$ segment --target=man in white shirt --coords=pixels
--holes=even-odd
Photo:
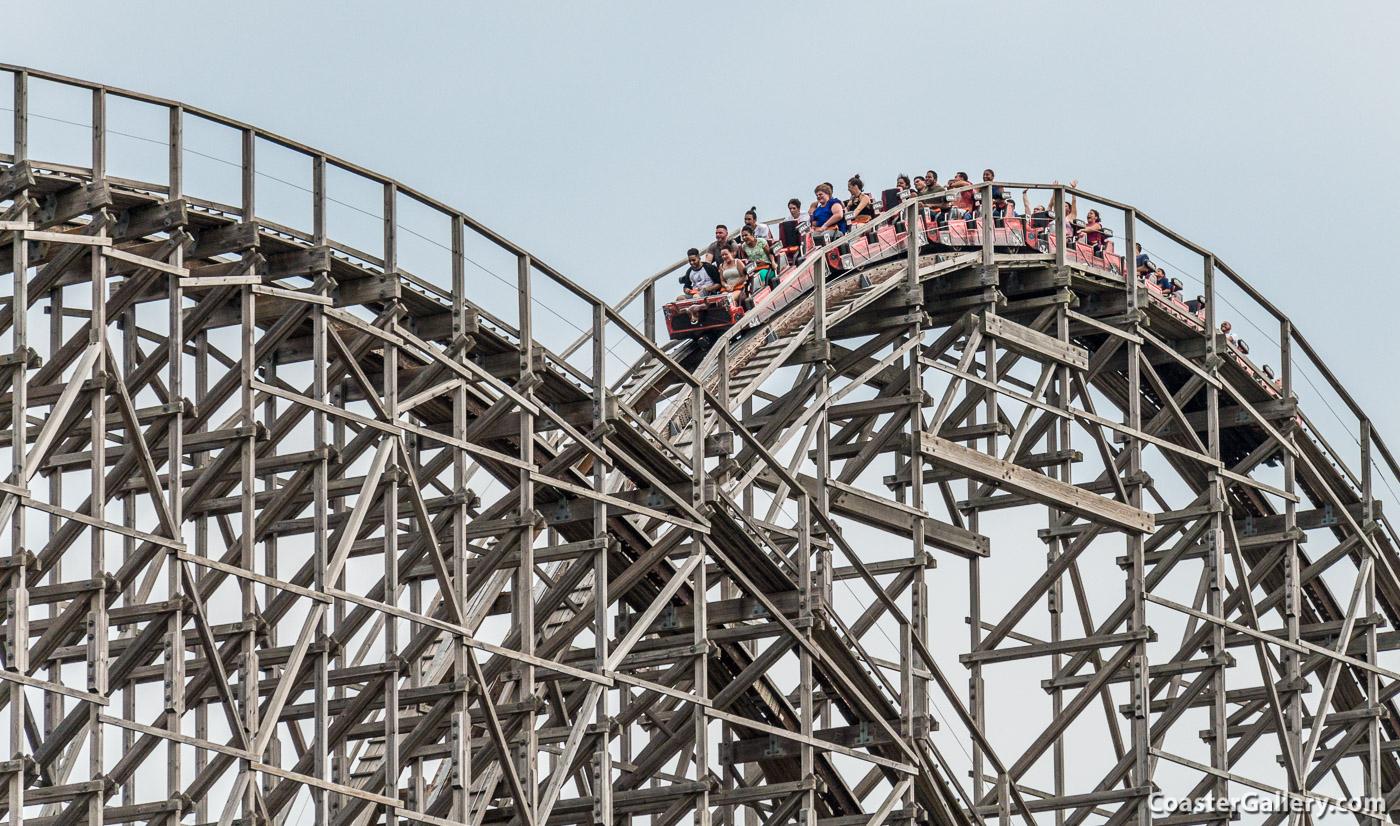
[[[810,220],[807,212],[802,210],[802,202],[796,198],[791,198],[788,204],[789,216],[787,220],[794,221],[798,224],[799,230],[806,231],[809,227]]]
[[[756,238],[771,243],[772,239],[770,229],[767,225],[758,222],[755,209],[752,208],[744,214],[743,227],[748,228],[753,230]]]

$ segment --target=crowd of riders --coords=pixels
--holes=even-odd
[[[683,290],[677,302],[729,291],[746,298],[749,288],[757,291],[778,281],[780,245],[769,226],[758,221],[756,207],[751,207],[744,215],[737,239],[725,224],[715,226],[714,241],[703,248],[690,248],[679,280]],[[817,246],[826,244],[877,216],[876,202],[867,192],[859,173],[847,179],[845,199],[836,197],[834,185],[825,181],[814,188],[814,200],[805,206],[799,198],[790,198],[783,223],[792,222],[799,233],[812,235]],[[882,205],[886,210],[905,200],[943,193],[945,197],[926,200],[926,216],[941,225],[950,220],[972,220],[980,217],[981,206],[977,187],[963,171],[941,184],[937,172],[930,170],[911,179],[906,173],[898,175],[894,187],[881,194]],[[1030,205],[1029,189],[1022,189],[1020,205],[999,186],[991,186],[992,216],[999,226],[1006,217],[1023,217],[1033,229],[1048,229],[1055,219],[1051,208],[1044,204]],[[1138,279],[1154,286],[1165,296],[1181,301],[1193,314],[1204,315],[1206,300],[1202,294],[1188,300],[1183,297],[1184,284],[1151,261],[1140,244],[1135,245],[1135,266]],[[1081,220],[1076,194],[1065,202],[1065,228],[1074,242],[1085,243],[1101,253],[1108,235],[1097,209],[1088,209]],[[993,169],[984,169],[981,183],[990,183],[996,179]],[[1233,343],[1228,321],[1223,323],[1222,330]]]

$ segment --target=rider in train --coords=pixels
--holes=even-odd
[[[701,260],[698,248],[690,248],[687,253],[688,268],[683,271],[679,279],[684,292],[675,300],[684,301],[694,298],[707,296],[719,290],[719,270],[712,264]]]
[[[681,319],[671,330],[673,337],[693,337],[738,321],[757,299],[769,298],[769,312],[775,312],[798,294],[785,287],[781,292],[792,296],[765,294],[767,288],[776,288],[780,275],[797,266],[815,249],[831,245],[826,252],[828,274],[859,267],[894,254],[906,245],[910,227],[904,214],[880,223],[876,231],[847,233],[913,197],[924,199],[916,217],[920,243],[944,250],[965,250],[982,245],[984,210],[995,218],[990,240],[999,250],[1047,253],[1055,249],[1054,216],[1046,205],[1032,205],[1029,191],[1023,190],[1024,215],[1018,215],[1015,203],[995,181],[994,170],[985,169],[981,181],[974,184],[964,172],[958,172],[944,189],[933,169],[911,181],[904,175],[877,201],[867,194],[859,174],[848,179],[849,200],[841,201],[828,181],[814,188],[815,201],[806,212],[798,198],[789,201],[787,219],[772,227],[759,222],[754,207],[746,211],[738,239],[730,235],[725,225],[716,225],[715,238],[682,276],[685,293],[677,303],[706,301],[703,313],[693,307],[667,307],[668,327],[672,318]],[[1071,192],[1065,203],[1066,256],[1080,265],[1122,274],[1124,260],[1113,251],[1112,235],[1093,208],[1080,221],[1076,194]],[[1180,283],[1169,279],[1159,285],[1155,268],[1135,249],[1135,268],[1170,298],[1181,291]],[[983,202],[984,184],[992,184],[990,210]]]

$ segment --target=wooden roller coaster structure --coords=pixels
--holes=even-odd
[[[0,66],[13,81],[12,151],[0,155],[0,451],[11,460],[0,489],[0,584],[5,601],[0,717],[9,727],[0,783],[8,824],[643,824],[856,826],[888,823],[1225,823],[1229,811],[1158,813],[1162,797],[1234,800],[1247,790],[1350,809],[1360,821],[1390,820],[1400,803],[1399,560],[1374,487],[1400,477],[1386,442],[1290,320],[1215,256],[1128,206],[1058,185],[1038,187],[1057,215],[1047,252],[1006,251],[989,223],[952,249],[927,234],[912,200],[809,256],[789,274],[811,285],[778,312],[755,311],[712,342],[659,340],[657,295],[679,271],[669,266],[612,306],[474,219],[398,182],[266,131],[182,104],[14,66]],[[1063,218],[1066,197],[1085,198],[1116,217],[1124,252],[1150,233],[1200,260],[1205,310],[1199,315],[1134,278],[1075,256]],[[1228,288],[1277,326],[1277,379],[1217,329],[1217,297]],[[305,169],[303,224],[267,219],[268,157],[291,157]],[[381,194],[369,242],[330,233],[338,186]],[[238,173],[220,189],[185,139],[192,130],[223,135],[235,149],[216,169]],[[39,137],[79,129],[85,163],[57,163]],[[128,178],[112,137],[161,155]],[[857,266],[831,274],[827,251],[854,243],[867,253]],[[1305,414],[1336,399],[1345,443]],[[412,273],[405,247],[426,239],[440,264]],[[118,108],[160,128],[144,138],[111,124]],[[91,100],[80,119],[38,102]],[[1309,818],[1297,810],[1244,816],[1268,824]],[[554,316],[582,329],[578,340],[559,339]],[[410,212],[441,230],[438,240],[411,228]],[[1294,380],[1304,368],[1320,379],[1305,398]],[[504,279],[510,294],[494,308],[485,297]]]

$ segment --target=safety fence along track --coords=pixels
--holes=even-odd
[[[1249,791],[1352,809],[1362,822],[1391,818],[1399,802],[1400,564],[1380,500],[1400,474],[1382,437],[1289,319],[1210,253],[1127,206],[1057,185],[1032,187],[1058,216],[1043,251],[1009,250],[989,222],[958,242],[930,231],[917,200],[887,212],[783,274],[809,286],[782,308],[760,306],[714,341],[665,341],[656,322],[677,268],[662,270],[613,307],[473,219],[395,181],[276,135],[178,103],[3,65],[13,118],[0,142],[0,455],[0,588],[5,596],[0,703],[9,738],[0,783],[7,824],[695,824],[825,826],[1225,822],[1228,811],[1160,812],[1161,798],[1238,800]],[[1205,298],[1201,312],[1074,247],[1063,217],[1070,197],[1096,204],[1127,253],[1139,241]],[[863,243],[866,257],[836,268],[825,252]],[[1217,330],[1224,319],[1250,325],[1251,348]],[[1248,822],[1302,822],[1284,811],[1242,815]]]

